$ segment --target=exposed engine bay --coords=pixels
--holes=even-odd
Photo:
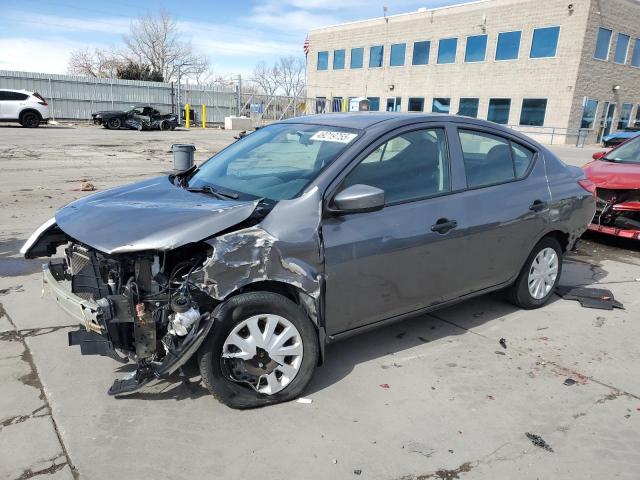
[[[597,188],[596,192],[597,198],[596,211],[591,228],[593,229],[604,228],[616,229],[615,234],[626,237],[640,239],[640,190],[634,189],[613,189]]]

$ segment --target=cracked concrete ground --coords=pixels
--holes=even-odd
[[[637,345],[640,337],[640,247],[591,235],[566,262],[561,283],[567,285],[595,285],[612,290],[626,310],[601,311],[581,308],[577,302],[557,299],[540,311],[520,311],[505,302],[500,295],[489,295],[329,346],[326,365],[319,369],[306,395],[314,401],[310,404],[289,403],[252,411],[233,411],[217,403],[199,384],[191,394],[179,383],[160,393],[115,400],[105,394],[112,380],[131,368],[102,357],[82,357],[77,349],[67,347],[67,332],[75,327],[50,299],[41,298],[40,261],[25,261],[16,253],[25,238],[60,206],[85,193],[78,190],[83,179],[102,189],[169,170],[171,143],[196,143],[199,162],[232,140],[230,131],[114,132],[98,128],[43,128],[32,130],[0,126],[0,158],[4,173],[0,178],[0,468],[0,479],[224,478],[229,479],[354,478],[390,480],[534,478],[637,478],[640,465],[640,352]],[[566,162],[583,164],[595,150],[554,147]],[[543,438],[554,452],[537,447],[524,435],[528,432]],[[570,377],[576,384],[563,384]]]

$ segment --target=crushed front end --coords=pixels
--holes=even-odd
[[[596,213],[591,224],[588,226],[589,230],[617,236],[625,238],[640,240],[640,189],[614,189],[596,188],[597,201],[596,206]]]

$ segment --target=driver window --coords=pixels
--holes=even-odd
[[[343,188],[358,184],[363,184],[381,188],[385,193],[385,204],[419,199],[449,191],[450,187],[449,174],[449,153],[444,129],[434,128],[413,131],[397,136],[382,144],[364,159],[345,178]]]

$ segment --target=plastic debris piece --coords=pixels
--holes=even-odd
[[[385,384],[387,383],[383,384],[380,384],[379,386],[384,389],[390,389],[390,388],[389,384]]]
[[[296,400],[297,403],[306,404],[310,404],[314,401],[312,399],[308,398],[301,397]]]
[[[361,469],[357,469],[352,472],[356,475],[361,475],[362,471]]]
[[[332,462],[333,464],[337,464],[338,462],[338,460],[337,459],[333,459]]]
[[[499,342],[501,346],[505,349],[507,348],[506,339],[504,338],[500,338]]]
[[[550,452],[554,452],[553,448],[541,437],[537,435],[527,432],[525,434],[526,436],[533,444],[534,445]]]
[[[563,385],[570,386],[575,385],[577,383],[574,379],[570,378],[567,378],[563,383],[565,384]]]
[[[487,395],[487,398],[491,400],[495,400],[495,397],[492,395]]]
[[[494,353],[496,354],[505,356],[506,354],[505,352],[499,351],[495,351]]]
[[[564,299],[569,300],[575,300],[579,301],[582,307],[609,310],[616,308],[624,309],[623,303],[615,300],[613,293],[609,290],[592,288],[559,286],[556,290],[556,293]]]

